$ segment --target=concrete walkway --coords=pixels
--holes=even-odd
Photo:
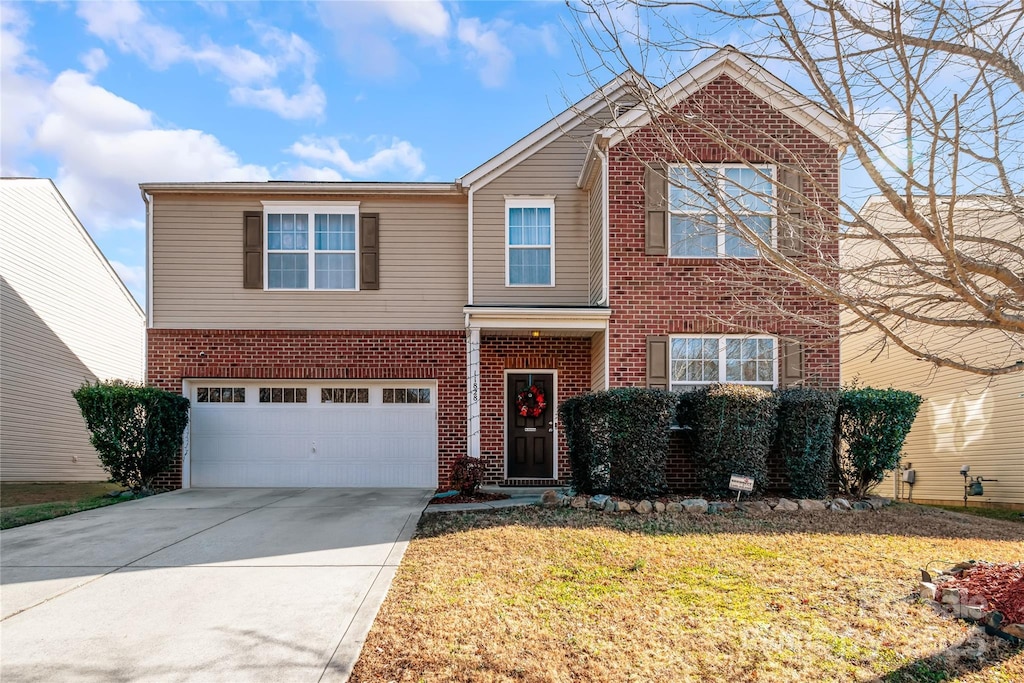
[[[152,497],[0,532],[0,678],[6,683],[17,681],[344,681],[348,677],[431,491],[407,489],[194,489]]]

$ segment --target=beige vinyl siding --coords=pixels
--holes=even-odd
[[[474,305],[506,304],[521,305],[588,305],[590,293],[589,250],[589,203],[587,193],[577,187],[576,183],[586,154],[585,136],[580,128],[562,135],[481,188],[474,193]],[[505,200],[506,195],[555,195],[555,287],[506,287],[506,233]]]
[[[934,371],[928,363],[917,361],[904,351],[894,348],[873,361],[873,352],[862,353],[867,340],[854,338],[843,341],[843,383],[857,379],[863,385],[881,388],[891,387],[918,393],[925,398],[903,450],[903,462],[911,463],[917,474],[912,498],[922,501],[963,502],[963,479],[958,472],[962,465],[971,465],[971,475],[1000,480],[984,484],[985,496],[970,498],[972,502],[1024,504],[1024,372],[990,379],[946,368]],[[994,336],[987,338],[980,334],[960,348],[966,353],[988,347],[994,357],[1005,358],[1006,342]],[[883,495],[893,496],[893,478],[888,477],[876,490]],[[903,486],[904,497],[909,490]]]
[[[141,311],[118,280],[48,180],[0,180],[0,306],[3,312],[0,327],[0,479],[7,481],[94,481],[108,478],[98,461],[72,391],[83,383],[112,378],[140,381],[143,373],[144,319]]]
[[[599,167],[596,172],[596,178],[589,191],[589,249],[590,289],[590,304],[595,305],[600,302],[603,294],[604,276],[603,265],[604,261],[603,242],[603,197],[604,193],[603,174]]]
[[[467,205],[463,197],[365,197],[360,199],[359,212],[380,214],[380,289],[376,291],[316,291],[282,292],[244,289],[242,275],[242,228],[244,211],[262,211],[261,196],[194,195],[159,194],[153,197],[153,327],[164,328],[280,329],[451,329],[464,327],[462,308],[466,302],[467,280]],[[310,204],[330,202],[332,197],[273,197],[274,201],[304,201]]]
[[[603,391],[606,387],[606,376],[607,370],[605,360],[605,353],[606,335],[603,330],[594,334],[591,340],[591,389],[594,391]]]

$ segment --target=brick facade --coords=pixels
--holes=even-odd
[[[193,378],[288,379],[435,379],[438,384],[438,457],[439,481],[445,481],[454,458],[466,453],[466,402],[465,339],[463,330],[441,331],[321,331],[149,329],[148,334],[148,383],[175,392],[182,391],[182,380]],[[176,488],[181,486],[181,462],[156,482],[158,486]]]
[[[801,339],[804,346],[804,374],[807,385],[837,387],[839,383],[839,308],[810,295],[799,286],[784,283],[759,260],[676,258],[645,255],[644,160],[693,161],[707,164],[741,161],[692,127],[663,126],[641,128],[609,151],[610,255],[610,386],[640,386],[645,383],[646,357],[645,339],[649,335],[738,333],[759,332]],[[797,159],[814,176],[814,183],[805,183],[805,192],[830,212],[835,212],[839,186],[838,154],[834,148],[724,75],[680,105],[680,112],[690,110],[728,130],[729,134],[781,163]],[[806,248],[808,261],[818,249],[830,257],[838,256],[838,240],[827,234],[826,239]],[[772,303],[781,303],[787,315],[774,314],[764,303],[764,289],[777,293]],[[675,150],[667,149],[663,141],[666,130],[673,136]],[[751,153],[749,161],[763,161]]]
[[[557,370],[556,390],[558,402],[589,391],[591,387],[591,374],[590,359],[591,341],[588,337],[536,338],[517,336],[500,337],[483,335],[481,339],[480,360],[480,434],[481,457],[485,468],[487,484],[502,483],[504,476],[506,403],[505,370]],[[557,475],[559,479],[567,479],[569,471],[564,438],[560,432],[556,449]],[[549,405],[549,410],[557,410],[557,406]]]

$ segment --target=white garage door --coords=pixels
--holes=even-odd
[[[432,382],[290,382],[286,381],[192,380],[186,386],[192,402],[187,478],[194,487],[435,487],[437,483],[437,436],[436,385]]]

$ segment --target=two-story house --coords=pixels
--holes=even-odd
[[[141,185],[148,205],[149,293],[148,380],[192,398],[192,422],[181,468],[162,483],[175,486],[432,486],[445,482],[452,460],[465,453],[483,458],[489,482],[550,484],[569,475],[556,406],[568,396],[612,387],[647,386],[678,390],[704,383],[734,381],[770,387],[796,382],[839,385],[838,310],[790,285],[779,301],[786,312],[752,316],[747,305],[760,291],[734,281],[749,263],[752,279],[765,267],[752,244],[714,227],[717,208],[697,222],[689,198],[695,191],[693,167],[762,198],[745,203],[753,231],[809,259],[837,248],[833,239],[806,249],[780,216],[773,182],[794,167],[789,157],[799,152],[804,214],[835,215],[841,129],[828,114],[736,50],[728,47],[649,95],[661,106],[707,121],[739,122],[740,147],[720,145],[694,125],[670,129],[636,94],[648,84],[632,74],[617,78],[453,183],[158,183]],[[669,469],[674,486],[686,486],[686,455],[677,452]]]

